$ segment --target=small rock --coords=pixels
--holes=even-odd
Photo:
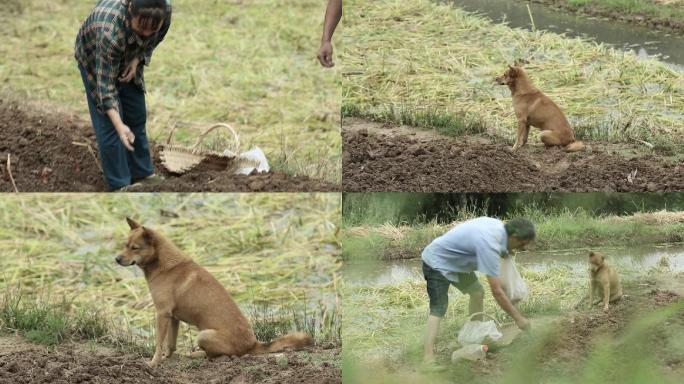
[[[248,186],[249,186],[250,190],[254,191],[258,191],[262,189],[264,189],[263,188],[265,184],[263,181],[256,180],[251,182],[250,182]]]
[[[415,145],[411,145],[408,149],[409,153],[413,154],[415,156],[423,155],[427,153],[426,150],[419,145],[417,144],[413,144]]]
[[[653,182],[649,182],[647,185],[647,190],[651,192],[654,192],[658,190],[658,189],[657,185]]]

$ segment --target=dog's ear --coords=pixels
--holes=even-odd
[[[153,232],[144,226],[141,226],[141,227],[143,231],[143,240],[144,240],[146,244],[153,244],[154,236]]]
[[[510,77],[517,77],[518,73],[518,69],[514,66],[510,65],[507,67],[509,68],[508,71]]]
[[[129,217],[126,217],[127,222],[131,230],[137,229],[141,225],[139,224],[135,221]]]
[[[594,251],[590,251],[589,256],[590,257],[594,256],[595,254],[595,252]]]

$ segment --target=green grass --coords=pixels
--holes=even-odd
[[[507,219],[520,216],[529,218],[535,225],[537,233],[536,240],[527,248],[532,251],[543,250],[560,250],[617,246],[633,246],[645,244],[675,243],[684,241],[684,215],[680,212],[661,212],[638,214],[631,216],[597,215],[580,208],[573,210],[566,209],[555,213],[550,213],[535,207],[528,207],[512,212],[502,219]],[[417,222],[411,225],[397,225],[391,224],[346,226],[342,236],[343,251],[342,255],[345,260],[360,260],[418,258],[424,248],[434,239],[453,227],[455,223],[443,224],[432,221],[426,223]],[[481,212],[466,212],[456,222],[480,216]],[[658,220],[659,214],[664,221]]]
[[[28,194],[0,198],[0,271],[0,290],[21,286],[28,293],[48,291],[52,300],[68,297],[71,309],[98,307],[99,315],[114,323],[127,325],[138,340],[149,340],[153,335],[154,311],[146,281],[138,267],[123,268],[114,262],[114,256],[121,251],[128,234],[125,216],[130,216],[166,235],[187,254],[211,273],[224,285],[254,325],[257,333],[265,338],[293,330],[307,330],[317,341],[339,343],[340,322],[338,293],[339,243],[336,233],[340,213],[339,196],[332,194],[136,194],[131,196],[94,194]],[[186,348],[192,345],[197,330],[181,324],[179,347]],[[82,329],[95,329],[97,324],[77,322]]]
[[[494,84],[494,77],[502,74],[507,65],[520,57],[529,60],[528,71],[533,82],[564,109],[579,139],[598,142],[631,143],[642,140],[667,149],[680,150],[676,144],[684,140],[684,75],[655,60],[641,60],[631,53],[622,52],[603,45],[576,38],[571,39],[550,32],[513,29],[461,10],[452,5],[424,0],[405,2],[382,0],[372,2],[352,1],[345,16],[345,43],[341,58],[345,65],[345,80],[343,84],[343,116],[357,116],[379,121],[435,128],[449,135],[482,134],[501,142],[512,142],[516,122],[508,88]]]
[[[550,324],[562,318],[569,320],[578,314],[590,315],[585,305],[587,292],[586,271],[574,270],[560,266],[538,272],[520,269],[530,289],[530,298],[519,305],[520,312],[533,321],[533,332],[490,357],[487,363],[453,364],[446,362],[451,351],[455,350],[458,333],[467,316],[468,297],[451,289],[447,313],[442,322],[437,347],[439,361],[446,365],[446,371],[429,373],[418,368],[422,357],[422,348],[428,301],[424,279],[418,270],[400,282],[370,285],[356,282],[346,282],[343,292],[345,299],[343,337],[345,345],[343,352],[343,375],[347,383],[403,383],[420,382],[451,383],[457,376],[459,381],[482,383],[526,383],[533,382],[564,383],[647,382],[638,380],[648,374],[656,382],[673,383],[676,373],[668,374],[664,362],[673,361],[684,355],[681,345],[684,326],[681,316],[684,303],[637,315],[636,321],[627,320],[626,330],[614,338],[605,338],[600,335],[587,341],[590,358],[585,361],[584,354],[564,355],[559,359],[549,358],[548,353],[564,330]],[[671,272],[656,268],[646,271],[620,266],[625,291],[633,297],[646,294],[642,283],[659,279],[673,279]],[[501,322],[510,322],[510,318],[495,304],[491,295],[487,292],[485,296],[485,312],[492,314]],[[638,357],[643,350],[649,350],[647,362]],[[377,265],[369,263],[365,266],[370,271],[376,270]]]
[[[31,293],[19,287],[5,287],[0,296],[0,332],[11,333],[19,333],[32,342],[52,346],[68,341],[85,342],[94,342],[128,352],[146,354],[150,354],[154,348],[150,341],[136,337],[131,329],[122,324],[115,324],[104,316],[104,311],[97,308],[94,304],[82,305],[75,305],[73,300],[64,296],[59,300],[52,300],[48,295]]]
[[[663,1],[657,2],[653,0],[566,0],[569,5],[580,8],[587,6],[599,7],[605,9],[618,11],[627,15],[644,15],[654,17],[660,19],[666,19],[681,20],[684,16],[684,3],[680,0]]]
[[[178,125],[176,141],[191,145],[199,132],[214,122],[230,123],[238,130],[245,150],[254,145],[263,148],[274,168],[292,174],[302,174],[339,183],[341,172],[341,139],[339,133],[339,98],[340,80],[337,69],[325,70],[315,60],[326,2],[306,0],[293,3],[277,0],[254,2],[211,2],[196,0],[175,0],[173,21],[169,34],[153,55],[151,66],[145,69],[148,110],[148,134],[156,142],[165,141],[172,126]],[[0,49],[0,82],[5,90],[26,101],[47,103],[53,108],[62,108],[88,119],[84,92],[73,55],[73,46],[78,29],[96,1],[63,0],[59,1],[14,0],[0,9],[0,34],[4,37]],[[342,48],[336,40],[336,49]]]

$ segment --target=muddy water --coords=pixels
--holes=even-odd
[[[626,51],[632,51],[641,57],[655,57],[679,71],[684,71],[684,37],[670,35],[660,32],[652,31],[647,28],[614,21],[577,16],[572,14],[564,13],[539,4],[529,4],[535,25],[538,30],[546,30],[566,35],[570,37],[582,37],[591,39],[597,42],[604,43]],[[497,23],[506,22],[510,27],[532,29],[530,18],[525,2],[509,0],[449,0],[452,4],[467,11],[479,13]]]
[[[684,245],[658,245],[624,248],[614,248],[594,249],[605,255],[610,263],[617,266],[622,273],[644,271],[660,265],[664,260],[672,271],[680,272],[684,271]],[[370,286],[382,286],[399,284],[422,276],[421,259],[411,259],[409,260],[381,261],[372,263],[347,263],[343,269],[345,283]],[[574,274],[581,275],[586,274],[588,266],[588,250],[581,250],[530,252],[519,252],[516,256],[516,261],[519,266],[528,270],[543,271],[551,268],[562,267],[571,269]]]

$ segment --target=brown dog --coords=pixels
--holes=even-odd
[[[541,140],[546,147],[560,146],[567,152],[581,151],[585,145],[580,141],[575,140],[574,131],[560,108],[537,88],[533,86],[525,70],[520,66],[509,66],[503,75],[495,79],[499,85],[508,85],[512,94],[514,110],[517,118],[518,126],[516,140],[513,151],[526,144],[531,126],[541,129]]]
[[[589,302],[590,306],[599,303],[603,297],[603,311],[607,312],[609,308],[609,303],[618,300],[622,297],[622,289],[617,272],[614,268],[605,263],[605,258],[602,254],[592,251],[589,255],[589,260],[591,265],[590,272],[590,278],[591,284]],[[600,299],[595,303],[593,301],[596,293]]]
[[[287,348],[299,348],[313,344],[313,339],[306,333],[293,333],[279,338],[269,343],[258,342],[248,321],[224,287],[207,271],[181,252],[174,244],[157,232],[140,225],[131,219],[126,218],[131,230],[123,254],[116,256],[116,262],[123,266],[138,265],[144,272],[152,297],[156,312],[156,324],[155,353],[148,365],[154,367],[163,359],[170,357],[175,350],[180,320],[196,326],[200,329],[197,338],[201,351],[194,352],[190,357],[212,357],[221,355],[238,356],[253,354],[277,352]]]

